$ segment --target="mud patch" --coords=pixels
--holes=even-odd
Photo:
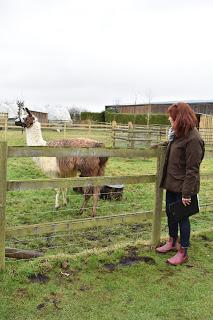
[[[136,247],[132,247],[132,246],[127,248],[127,255],[122,257],[119,262],[119,264],[124,265],[130,265],[135,264],[141,262],[143,262],[152,265],[156,264],[155,260],[151,257],[147,256],[139,256],[138,254],[138,250],[140,250]]]
[[[87,240],[91,241],[95,241],[100,240],[100,237],[90,234],[87,234],[86,237]]]
[[[46,306],[44,305],[46,304],[42,303],[38,305],[37,306],[37,310],[40,310],[44,308]]]
[[[49,281],[49,277],[46,275],[39,273],[37,274],[33,274],[29,276],[28,275],[29,280],[33,283],[47,283]]]
[[[108,271],[111,272],[115,271],[116,267],[116,265],[112,263],[107,263],[109,264],[104,264],[104,268]]]
[[[120,259],[119,264],[123,266],[129,266],[133,264],[139,263],[142,259],[142,258],[137,256],[133,256],[129,255],[131,256],[125,256]]]
[[[151,265],[155,265],[156,264],[156,260],[155,262],[154,258],[147,256],[142,256],[141,258],[143,262],[144,262]]]
[[[131,230],[134,232],[141,231],[145,229],[147,227],[143,224],[134,224],[131,226]]]
[[[29,298],[29,296],[28,289],[26,288],[19,288],[14,295],[15,295],[17,299],[18,298],[22,299],[25,298]]]
[[[85,284],[84,284],[80,286],[79,289],[79,290],[83,292],[91,290],[90,289],[90,287]]]
[[[207,241],[211,242],[211,239],[205,235],[200,235],[200,237],[203,241]]]
[[[138,254],[138,248],[136,247],[129,247],[127,248],[128,254],[128,255],[133,256],[137,256]]]
[[[44,302],[43,302],[36,306],[37,310],[40,310],[44,308],[52,305],[52,306],[58,310],[61,310],[62,309],[59,305],[61,301],[61,295],[53,292],[47,297],[44,297]]]

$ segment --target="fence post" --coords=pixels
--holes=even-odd
[[[130,140],[131,138],[131,143],[130,147],[133,148],[135,147],[134,137],[135,135],[135,122],[132,127],[131,133],[131,137]]]
[[[5,132],[4,131],[5,137],[5,142],[7,139],[7,127],[8,121],[8,117],[5,116],[4,130]]]
[[[6,141],[2,141],[1,143],[0,141],[0,271],[3,271],[5,268],[5,217],[6,197],[6,193],[7,173],[7,143]]]
[[[66,138],[66,122],[64,122],[64,138]]]
[[[90,133],[91,131],[91,127],[92,121],[90,120],[88,120],[88,129]]]
[[[159,146],[158,145],[157,160],[157,170],[156,174],[155,193],[155,204],[153,216],[152,231],[152,237],[151,244],[154,248],[155,247],[159,244],[160,240],[161,223],[162,211],[163,193],[163,189],[159,187],[159,186],[163,171],[163,167],[165,159],[165,147]]]
[[[128,146],[130,149],[131,145],[131,140],[132,134],[133,126],[132,122],[128,122]]]
[[[115,120],[113,120],[112,123],[111,127],[112,131],[112,141],[113,149],[115,147],[116,139],[116,133],[115,128],[116,130],[116,125],[117,125]]]

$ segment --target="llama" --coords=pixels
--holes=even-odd
[[[105,168],[108,158],[104,157],[37,157],[33,159],[43,172],[48,176],[52,178],[63,178],[74,177],[78,175],[79,172],[81,177],[98,176],[103,176]],[[19,108],[18,117],[15,121],[15,124],[26,129],[26,141],[28,146],[48,146],[69,147],[85,147],[89,148],[104,147],[104,144],[94,140],[81,138],[69,139],[64,139],[46,142],[42,137],[41,126],[38,120],[28,109],[24,107],[22,102],[17,102]],[[96,216],[96,210],[100,192],[100,186],[93,187],[88,187],[84,188],[84,196],[83,203],[80,210],[81,215],[86,207],[91,194],[93,194],[93,201],[92,216]],[[62,192],[62,202],[65,207],[67,204],[67,188],[56,188],[55,207],[57,210],[60,206],[59,197]]]

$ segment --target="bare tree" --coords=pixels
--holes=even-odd
[[[79,107],[73,106],[71,107],[68,108],[68,109],[70,116],[73,121],[79,121],[80,119],[80,115],[81,111]]]
[[[151,107],[151,103],[153,96],[151,89],[149,89],[146,93],[146,97],[148,101],[147,116],[147,128],[149,128],[150,121]]]

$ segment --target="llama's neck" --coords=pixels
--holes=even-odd
[[[30,146],[45,146],[47,141],[43,140],[40,123],[37,121],[35,121],[31,127],[26,129],[26,137],[27,145]]]
[[[57,177],[58,176],[60,172],[59,168],[57,164],[56,157],[33,157],[33,159],[38,166],[43,172],[49,176],[53,177]],[[30,146],[46,146],[46,144],[47,144],[45,140],[43,140],[40,123],[36,120],[31,127],[26,129],[26,137],[27,145]]]

